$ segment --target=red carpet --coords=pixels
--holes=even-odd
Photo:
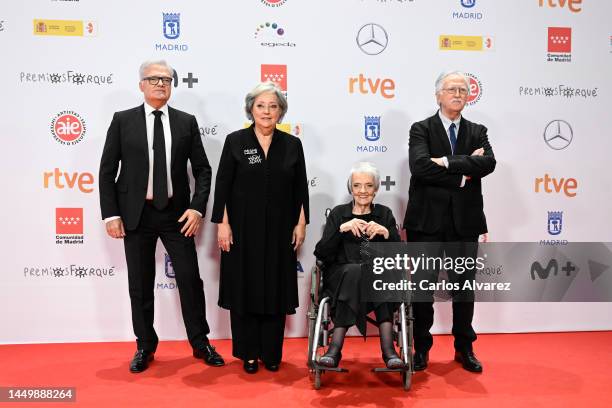
[[[0,346],[0,386],[76,386],[77,403],[0,403],[0,407],[155,407],[304,407],[372,406],[393,407],[414,406],[437,407],[612,407],[612,332],[582,332],[578,333],[557,333],[480,335],[475,348],[484,368],[483,374],[468,373],[452,360],[452,337],[436,335],[429,368],[414,375],[412,388],[409,392],[402,391],[399,373],[377,374],[369,370],[380,365],[378,338],[368,338],[367,342],[357,338],[348,339],[344,349],[343,366],[351,371],[347,374],[330,373],[324,374],[322,390],[312,390],[305,363],[306,339],[288,339],[285,343],[284,360],[279,372],[271,373],[262,368],[255,376],[244,373],[240,362],[231,357],[231,342],[226,340],[213,342],[229,364],[222,368],[210,368],[191,356],[188,342],[161,342],[151,367],[142,374],[129,374],[128,362],[134,351],[134,343],[110,343],[15,345]]]

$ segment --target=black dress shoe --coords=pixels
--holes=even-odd
[[[272,363],[268,363],[264,362],[264,367],[269,371],[273,372],[277,372],[279,369],[279,365],[278,363],[274,364]]]
[[[473,351],[466,351],[462,352],[456,351],[455,356],[455,361],[460,362],[465,370],[472,372],[480,373],[483,369],[481,363],[476,357]]]
[[[209,344],[204,345],[204,346],[193,349],[193,356],[199,359],[203,359],[206,364],[212,366],[223,366],[225,363],[223,359],[220,354],[218,354],[213,346]]]
[[[428,352],[418,352],[418,351],[414,353],[413,366],[414,371],[421,371],[426,369],[428,365],[429,356]]]
[[[245,372],[249,374],[255,374],[258,370],[258,361],[254,360],[251,362],[244,360],[243,367]]]
[[[403,368],[405,365],[401,358],[400,357],[396,352],[392,352],[394,353],[388,356],[383,354],[382,358],[385,363],[387,368],[390,369],[396,369]]]
[[[130,363],[130,372],[134,373],[138,373],[142,372],[148,368],[149,364],[154,358],[154,354],[155,353],[140,349],[138,349]]]
[[[333,352],[329,350],[324,354],[324,355],[320,357],[318,364],[325,367],[334,368],[338,367],[340,361],[342,357],[342,356],[341,352]]]

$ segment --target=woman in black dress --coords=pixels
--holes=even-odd
[[[334,327],[331,343],[327,351],[319,360],[320,366],[337,367],[341,358],[341,351],[346,333],[349,327],[356,325],[362,334],[366,334],[366,314],[373,310],[379,327],[382,357],[388,368],[399,368],[404,366],[393,345],[392,318],[397,305],[392,303],[367,303],[361,301],[360,296],[362,268],[365,260],[360,252],[360,248],[368,242],[399,242],[400,238],[392,212],[388,207],[372,203],[380,184],[379,172],[371,163],[361,162],[352,167],[346,186],[353,197],[352,203],[336,206],[328,215],[322,238],[317,244],[314,253],[316,257],[324,263],[323,274],[323,296],[331,296],[331,314]]]
[[[296,252],[303,242],[308,221],[308,193],[304,155],[300,139],[277,129],[276,124],[280,122],[287,110],[287,102],[281,90],[272,81],[260,84],[245,97],[246,116],[254,123],[249,127],[229,134],[226,138],[217,172],[212,222],[218,223],[218,246],[222,250],[219,295],[219,306],[230,310],[234,357],[244,360],[244,370],[249,373],[257,373],[260,358],[268,370],[277,372],[281,360],[286,315],[295,313],[298,302],[296,267],[297,263]]]

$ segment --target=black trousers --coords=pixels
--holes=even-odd
[[[234,357],[247,361],[260,359],[268,364],[280,364],[282,357],[282,353],[286,315],[284,314],[274,315],[242,314],[232,311],[230,313],[232,337],[232,353]]]
[[[125,232],[124,243],[128,271],[129,293],[131,302],[132,322],[138,348],[155,352],[158,342],[158,337],[153,327],[154,315],[155,253],[158,238],[160,238],[169,255],[172,262],[180,298],[181,309],[188,338],[192,347],[199,347],[206,343],[209,330],[205,315],[205,300],[202,281],[200,277],[194,238],[185,236],[179,232],[183,224],[177,221],[185,210],[175,208],[171,199],[168,208],[158,211],[148,200],[145,204],[139,225],[135,230]]]
[[[427,256],[468,257],[476,257],[478,236],[460,236],[456,231],[452,217],[452,212],[450,207],[445,215],[439,231],[435,233],[429,234],[423,232],[407,230],[407,242],[416,242],[441,243],[439,244],[427,244]],[[452,306],[453,316],[452,333],[454,337],[454,348],[458,351],[472,351],[472,344],[477,337],[472,325],[474,310],[474,293],[471,289],[457,292],[450,292],[453,299]],[[416,352],[426,352],[433,346],[433,338],[430,332],[434,320],[433,291],[420,291],[417,295],[419,300],[412,303],[414,319],[414,343]],[[452,270],[447,271],[449,282],[462,284],[467,280],[474,280],[475,270],[473,269],[458,273]],[[428,273],[428,281],[437,281],[439,270]],[[473,243],[464,245],[459,243]],[[442,243],[451,243],[446,246]]]

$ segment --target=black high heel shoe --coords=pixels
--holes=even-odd
[[[332,368],[337,368],[342,357],[342,355],[340,351],[336,351],[338,352],[328,350],[323,356],[321,356],[318,363],[322,366]]]

